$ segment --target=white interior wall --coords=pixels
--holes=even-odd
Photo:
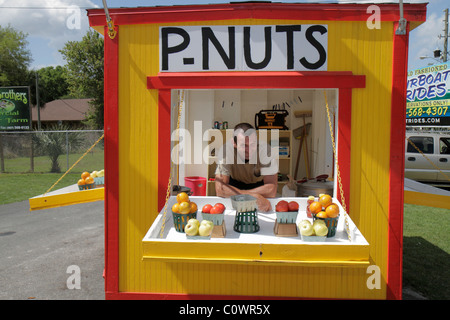
[[[312,176],[314,177],[325,174],[332,178],[333,175],[333,152],[330,133],[325,104],[324,90],[314,90],[313,106],[312,143]],[[327,90],[327,96],[332,124],[334,127],[334,120],[336,95],[335,90]]]
[[[241,122],[247,122],[253,125],[255,124],[255,114],[262,110],[268,109],[267,102],[268,90],[259,90],[241,90],[241,105],[242,103],[241,112]]]
[[[215,94],[214,90],[189,90],[186,99],[186,124],[184,127],[189,131],[191,142],[191,150],[190,159],[186,162],[191,164],[185,166],[184,176],[180,176],[180,182],[184,182],[184,177],[195,176],[199,176],[206,177],[207,165],[203,158],[203,151],[208,147],[208,141],[204,141],[203,138],[205,132],[212,127],[214,115],[214,98]]]
[[[214,121],[218,121],[222,123],[227,120],[228,124],[228,128],[232,128],[241,122],[241,90],[215,90],[214,101],[214,109],[213,122],[209,125],[212,127]]]
[[[304,125],[303,118],[297,118],[293,115],[295,111],[312,111],[313,105],[313,99],[314,95],[312,90],[292,90],[292,98],[289,104],[292,108],[289,108],[290,116],[290,122],[289,129],[294,130]],[[297,177],[293,177],[298,180],[299,180],[307,177],[306,156],[306,151],[305,143],[308,147],[309,165],[309,177],[313,171],[311,167],[311,157],[312,153],[311,144],[312,140],[311,129],[307,136],[307,139],[302,148],[299,161]],[[295,175],[299,148],[300,148],[300,139],[296,139],[293,136],[292,150],[291,154],[292,162],[292,174]],[[312,117],[305,117],[305,124],[312,123]]]

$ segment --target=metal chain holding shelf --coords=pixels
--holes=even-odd
[[[340,173],[339,166],[337,159],[337,155],[336,150],[334,134],[330,116],[330,112],[328,104],[326,92],[324,90],[325,103],[327,114],[328,121],[330,132],[332,143],[333,152],[335,160],[336,170],[337,179],[340,193],[341,197],[341,203],[342,207],[344,210],[344,216],[345,226],[349,241],[352,241],[349,227],[347,209],[346,207],[344,194],[342,185],[342,181]]]
[[[163,236],[165,228],[167,209],[169,200],[171,194],[172,184],[173,160],[170,163],[170,172],[168,184],[166,194],[165,204],[164,206],[162,219],[162,224],[160,232],[160,238],[163,238]],[[181,95],[179,90],[178,92],[178,99],[179,103],[178,107],[177,124],[176,129],[177,138],[179,138],[179,131],[182,108],[182,107],[184,103],[184,90],[181,90]]]

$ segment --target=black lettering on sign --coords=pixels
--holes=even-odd
[[[287,69],[293,69],[294,67],[294,46],[293,35],[294,31],[301,31],[301,26],[299,25],[277,25],[276,28],[276,32],[286,32],[286,37],[287,49],[286,47],[287,53]]]
[[[319,55],[319,59],[315,62],[311,63],[304,57],[299,60],[302,65],[308,69],[312,69],[314,70],[320,68],[326,61],[326,57],[327,53],[322,45],[313,35],[314,32],[320,32],[323,36],[323,34],[327,33],[327,29],[321,25],[313,25],[308,28],[305,33],[305,36],[309,43],[318,51]]]
[[[229,54],[227,55],[223,47],[219,41],[210,27],[202,27],[202,42],[203,70],[209,70],[209,42],[211,42],[216,49],[222,59],[229,70],[234,70],[236,65],[236,60],[235,37],[235,27],[228,27],[228,36],[229,46],[228,50]]]
[[[272,48],[271,30],[271,26],[269,26],[264,28],[265,40],[265,58],[261,62],[257,63],[253,62],[251,56],[250,33],[251,27],[244,27],[244,53],[245,61],[248,67],[252,69],[262,69],[266,67],[271,60]]]
[[[162,70],[168,70],[169,68],[168,64],[169,54],[170,54],[182,51],[187,48],[190,42],[190,38],[188,32],[181,28],[175,27],[168,27],[166,28],[162,28],[161,33],[161,41],[162,63]],[[180,35],[183,39],[181,43],[173,47],[169,47],[168,40],[168,34],[176,34]]]
[[[327,25],[274,25],[270,26],[252,25],[248,26],[184,26],[160,27],[160,71],[172,72],[225,71],[262,70],[271,71],[296,70],[327,70],[327,52],[328,30]]]

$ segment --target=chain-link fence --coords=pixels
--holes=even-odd
[[[103,130],[69,130],[65,131],[38,131],[16,132],[0,132],[0,169],[2,173],[47,173],[51,172],[56,173],[60,172],[64,173],[77,161],[82,157],[85,153],[103,134]],[[93,149],[88,152],[71,171],[71,173],[80,173],[86,171],[90,172],[103,169],[104,165],[104,142],[102,138]]]

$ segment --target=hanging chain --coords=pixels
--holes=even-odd
[[[109,14],[109,11],[107,5],[106,0],[103,0],[103,4],[105,13],[108,30],[108,35],[111,40],[115,38],[117,33],[116,29],[115,28],[114,23]]]
[[[165,203],[163,211],[162,224],[160,232],[160,238],[163,238],[163,236],[165,228],[167,209],[169,200],[171,194],[172,184],[172,183],[173,161],[170,161],[170,172],[166,195]],[[182,111],[182,107],[184,103],[184,90],[181,90],[181,95],[179,90],[178,95],[178,102],[179,100],[178,110],[176,132],[178,142],[179,140],[179,131],[181,115]],[[178,147],[177,145],[177,149],[178,151]]]
[[[450,177],[448,176],[432,162],[416,145],[412,142],[410,138],[406,138],[409,144],[410,143],[427,161],[437,170],[449,181],[450,181]]]
[[[326,92],[324,91],[326,109],[331,138],[334,157],[335,158],[336,172],[339,189],[341,197],[341,204],[343,208],[344,212],[344,216],[345,226],[348,236],[349,241],[352,241],[349,227],[347,211],[344,194],[342,185],[342,181],[340,173],[339,165],[337,159],[337,155],[334,136],[333,129],[330,116],[330,112],[328,104]]]
[[[103,133],[101,137],[82,155],[64,174],[43,194],[45,195],[53,189],[69,172],[86,156],[99,142],[103,139],[105,134]]]

